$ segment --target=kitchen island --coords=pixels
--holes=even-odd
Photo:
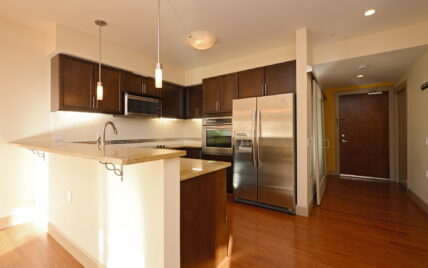
[[[225,227],[226,220],[224,216],[220,223],[216,213],[203,213],[201,205],[208,211],[218,204],[225,207],[226,190],[221,187],[225,182],[224,172],[229,163],[186,159],[180,159],[186,152],[177,150],[145,148],[141,146],[121,146],[86,144],[58,141],[43,136],[15,141],[10,143],[31,150],[44,158],[43,164],[46,170],[46,210],[49,234],[86,267],[147,267],[160,268],[197,267],[180,265],[180,246],[182,250],[182,260],[210,255],[189,255],[189,239],[194,239],[196,234],[213,232],[221,224]],[[214,244],[207,240],[202,249],[213,251],[210,256],[217,256],[216,249],[223,247],[226,238],[224,231],[221,240],[214,240]],[[191,234],[180,228],[180,221],[183,228],[183,221],[196,232]],[[212,196],[211,205],[201,203],[200,194],[205,192],[205,202]],[[226,257],[222,252],[212,263],[217,263]],[[204,225],[194,228],[205,221]],[[186,217],[190,215],[197,215],[197,217]],[[197,263],[199,258],[192,262]],[[180,244],[180,231],[182,240]]]
[[[226,262],[228,258],[229,236],[229,222],[227,218],[227,211],[226,204],[227,200],[226,185],[226,170],[231,164],[227,162],[223,162],[194,159],[189,159],[181,158],[180,171],[181,187],[180,191],[181,237],[181,268],[214,268],[219,267]]]

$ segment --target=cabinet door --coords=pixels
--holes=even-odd
[[[120,70],[104,66],[102,66],[101,76],[101,80],[103,85],[103,101],[97,101],[96,107],[96,111],[101,113],[112,114],[119,114],[121,110],[120,78],[121,74],[120,75]],[[98,81],[98,72],[96,72],[96,81]],[[96,99],[96,92],[93,93]],[[96,89],[96,82],[94,86]]]
[[[180,87],[167,83],[163,83],[163,86],[161,90],[162,94],[162,117],[171,118],[183,118],[183,96],[182,91],[184,90]]]
[[[139,75],[127,72],[122,72],[121,75],[121,91],[124,91],[137,94],[142,94],[143,92],[143,77]]]
[[[239,85],[238,84],[239,90],[239,99],[243,98],[256,97],[263,96],[264,88],[264,68],[255,68],[257,69],[252,69],[244,71],[238,73]]]
[[[198,118],[202,117],[202,86],[198,85],[200,86],[194,86],[186,88],[186,103],[185,101],[186,109],[186,118]]]
[[[58,100],[60,103],[59,110],[78,111],[93,111],[94,107],[94,99],[93,101],[95,80],[94,76],[95,66],[93,63],[63,55],[60,55],[60,61],[58,73],[59,73],[59,93]]]
[[[295,92],[296,68],[296,62],[294,61],[289,62],[268,66],[265,69],[266,93],[266,95],[272,95],[286,93],[291,93]]]
[[[161,97],[161,92],[162,90],[155,87],[155,81],[153,78],[147,77],[148,78],[144,78],[144,80],[143,93],[148,96],[155,97]],[[164,82],[163,84],[165,84]]]
[[[220,92],[221,84],[221,78],[219,77],[215,77],[211,78],[205,79],[203,81],[203,106],[204,114],[208,114],[217,113],[219,112]]]
[[[221,83],[220,104],[220,109],[219,111],[223,113],[231,113],[232,109],[233,99],[237,98],[237,89],[238,91],[237,85],[238,87],[237,74],[235,73],[233,74],[225,75],[221,77]]]

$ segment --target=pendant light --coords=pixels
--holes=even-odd
[[[100,99],[102,102],[103,98],[103,86],[101,80],[101,47],[102,43],[101,32],[101,28],[107,24],[105,21],[101,20],[95,20],[95,24],[99,26],[99,71],[98,80],[96,90],[97,98],[98,102]]]
[[[155,70],[155,87],[158,88],[162,88],[162,66],[160,63],[160,0],[158,0],[158,9],[157,28],[157,60]]]

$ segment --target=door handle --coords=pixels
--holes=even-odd
[[[256,149],[257,148],[256,145],[255,140],[257,136],[257,132],[256,128],[257,124],[257,110],[253,110],[253,114],[252,127],[253,131],[252,136],[252,154],[253,166],[255,167],[257,166]]]
[[[260,157],[260,144],[261,126],[261,114],[260,110],[257,109],[257,142],[257,166],[260,166],[261,162]]]
[[[348,143],[350,141],[344,140],[346,139],[341,139],[341,142],[344,143]]]

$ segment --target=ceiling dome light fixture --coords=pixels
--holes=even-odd
[[[364,16],[367,16],[365,17],[370,16],[371,16],[375,14],[376,12],[376,10],[374,9],[370,9],[364,12]]]
[[[99,26],[99,70],[97,86],[96,90],[97,96],[96,95],[97,101],[101,100],[102,102],[103,98],[103,86],[101,80],[101,48],[102,42],[101,33],[101,29],[102,27],[107,25],[107,23],[105,21],[101,20],[95,20],[95,24]]]
[[[196,49],[201,50],[205,50],[211,48],[215,43],[217,39],[215,35],[213,33],[206,31],[194,31],[188,35],[188,41],[189,45]]]
[[[162,66],[160,62],[160,0],[158,0],[158,6],[157,29],[157,60],[155,68],[155,87],[158,88],[162,88],[162,78],[163,80]]]

